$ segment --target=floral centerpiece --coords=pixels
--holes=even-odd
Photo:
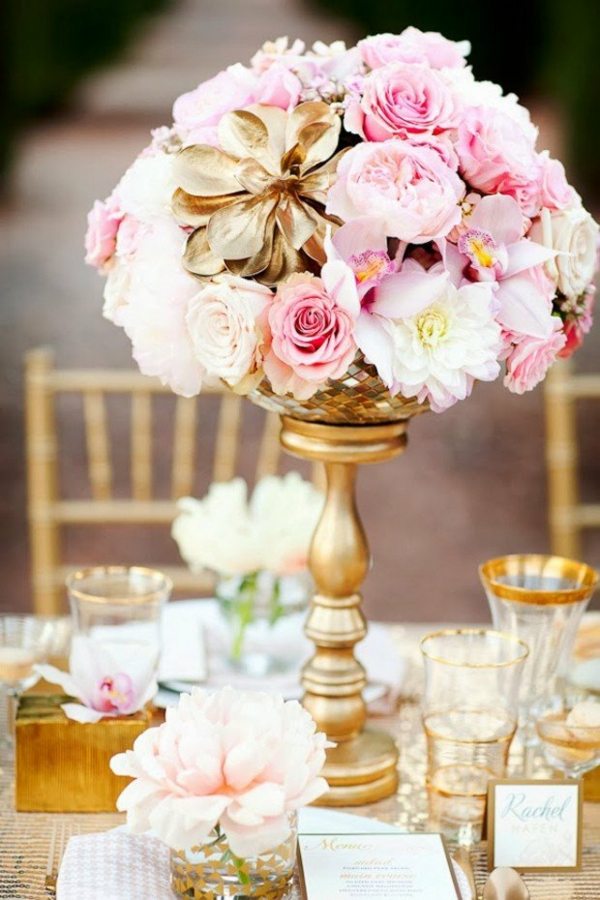
[[[178,514],[171,531],[183,557],[193,571],[213,570],[217,575],[216,595],[228,629],[227,648],[231,664],[249,674],[261,675],[293,667],[299,661],[293,647],[299,648],[298,640],[312,585],[307,568],[309,546],[323,506],[323,494],[294,471],[282,477],[266,476],[258,482],[249,501],[246,482],[240,477],[224,483],[213,483],[204,499],[182,498],[178,503]]]
[[[316,731],[313,719],[298,703],[274,695],[225,689],[213,694],[197,689],[181,696],[178,707],[167,710],[166,722],[141,734],[131,750],[112,758],[111,767],[116,774],[134,778],[118,799],[118,808],[127,813],[127,824],[134,834],[150,831],[172,849],[172,882],[178,896],[201,898],[207,896],[283,896],[294,869],[296,834],[295,812],[323,794],[328,785],[320,775],[328,743],[324,735]]]
[[[348,49],[340,42],[306,49],[301,41],[266,43],[247,66],[234,64],[175,101],[171,126],[159,128],[108,198],[92,207],[86,240],[87,260],[106,276],[104,315],[127,331],[138,366],[185,396],[197,395],[205,381],[220,379],[237,391],[292,398],[302,404],[350,374],[359,382],[365,366],[388,398],[413,398],[439,412],[470,395],[475,380],[492,381],[502,374],[508,390],[520,393],[537,385],[557,357],[571,354],[591,325],[598,227],[567,180],[561,162],[536,148],[537,130],[517,98],[493,83],[477,81],[466,61],[469,45],[409,27],[400,34],[371,36]]]

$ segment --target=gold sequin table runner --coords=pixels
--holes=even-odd
[[[118,814],[57,814],[15,813],[13,806],[13,773],[7,752],[3,750],[0,756],[0,899],[7,900],[35,900],[51,896],[46,887],[46,876],[55,872],[67,842],[72,835],[97,832],[122,824],[124,818]],[[377,723],[395,735],[400,749],[400,786],[397,795],[375,804],[346,810],[352,813],[368,816],[408,830],[427,831],[427,800],[424,788],[425,750],[417,698],[419,689],[418,638],[427,630],[433,630],[432,626],[391,626],[401,652],[410,658],[409,672],[405,685],[405,697],[396,715],[378,719]],[[583,865],[580,873],[560,875],[524,875],[532,900],[600,900],[600,803],[586,803],[584,808]],[[483,843],[471,856],[480,892],[487,876],[485,846]],[[290,892],[289,900],[299,900],[300,893],[296,883]],[[4,729],[6,722],[0,719],[0,734]]]

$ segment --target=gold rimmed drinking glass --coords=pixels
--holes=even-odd
[[[139,656],[151,659],[156,669],[160,652],[160,628],[162,611],[171,594],[172,584],[169,578],[160,571],[144,567],[100,566],[74,572],[66,580],[75,634],[83,634],[101,643],[108,649],[115,644],[127,644]]]
[[[519,684],[528,649],[525,643],[514,636],[483,628],[447,629],[426,635],[420,644],[425,666],[425,685],[422,709],[427,745],[428,768],[427,781],[429,800],[430,824],[451,838],[468,845],[480,840],[488,781],[504,775],[511,742],[517,726]]]
[[[509,632],[526,641],[531,651],[523,674],[520,703],[523,742],[527,745],[536,742],[534,722],[548,705],[549,698],[554,693],[556,679],[561,664],[568,660],[582,615],[598,584],[598,573],[587,564],[560,557],[535,554],[505,556],[490,560],[480,566],[480,576],[490,605],[494,627]]]

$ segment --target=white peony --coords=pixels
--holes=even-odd
[[[504,94],[501,86],[494,82],[476,80],[470,67],[460,68],[447,68],[443,70],[443,78],[452,89],[455,97],[462,107],[488,107],[499,110],[509,116],[521,126],[525,134],[534,147],[538,136],[538,128],[532,123],[528,109],[519,103],[518,97],[514,93]]]
[[[596,270],[599,227],[587,210],[581,204],[567,209],[554,212],[543,208],[540,218],[533,224],[530,234],[531,239],[559,252],[556,256],[545,264],[549,276],[556,282],[560,291],[568,298],[580,296],[592,281]]]
[[[196,357],[208,373],[224,380],[233,387],[247,375],[256,373],[262,363],[259,350],[262,336],[259,325],[259,317],[272,297],[270,289],[248,279],[225,275],[202,288],[189,303],[186,320]]]
[[[129,280],[124,287],[125,294],[120,296],[117,304],[111,301],[112,315],[118,314],[118,323],[123,326],[132,343],[133,356],[144,374],[157,377],[175,392],[184,396],[195,396],[200,390],[205,372],[195,355],[185,320],[188,304],[198,289],[198,281],[181,267],[181,256],[186,236],[174,222],[165,219],[155,221],[140,232],[135,256],[129,263]]]
[[[223,575],[245,574],[262,569],[262,558],[258,535],[251,520],[248,506],[247,485],[241,477],[227,482],[211,484],[207,494],[201,501],[190,497],[182,498],[178,503],[179,514],[173,522],[172,535],[178,546],[182,557],[194,572],[209,569]]]
[[[122,212],[132,215],[142,222],[164,217],[172,218],[171,199],[177,185],[173,175],[173,162],[175,155],[161,152],[156,154],[140,155],[126,172],[115,190]]]
[[[179,514],[173,524],[172,533],[182,556],[193,571],[209,569],[223,575],[243,575],[258,571],[268,571],[278,575],[293,574],[306,568],[309,546],[323,506],[323,494],[293,471],[282,477],[267,476],[256,485],[252,498],[248,501],[247,485],[243,479],[236,478],[228,482],[212,484],[204,499],[182,498],[178,504]]]
[[[416,396],[420,402],[428,399],[433,411],[442,412],[457,401],[469,397],[475,379],[492,381],[501,373],[498,358],[501,346],[501,330],[493,315],[493,289],[490,283],[476,283],[457,288],[449,281],[441,283],[440,293],[433,303],[417,314],[404,319],[387,320],[386,325],[393,342],[393,376],[403,395],[409,397]]]
[[[128,262],[116,257],[113,264],[108,272],[103,294],[104,303],[102,312],[104,317],[116,325],[122,325],[121,312],[127,304],[130,280],[130,268]]]

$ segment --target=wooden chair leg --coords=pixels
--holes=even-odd
[[[577,517],[577,507],[579,502],[577,468],[578,464],[575,401],[570,388],[571,367],[569,361],[560,361],[551,368],[545,383],[546,437],[546,456],[548,479],[548,493],[549,525],[552,553],[576,559],[581,558],[581,535]]]
[[[58,526],[53,515],[53,505],[57,497],[57,455],[53,392],[50,382],[50,377],[53,367],[53,354],[45,349],[35,349],[26,355],[26,428],[29,530],[34,612],[51,615],[62,612],[63,593],[56,581],[56,573],[60,559]]]

